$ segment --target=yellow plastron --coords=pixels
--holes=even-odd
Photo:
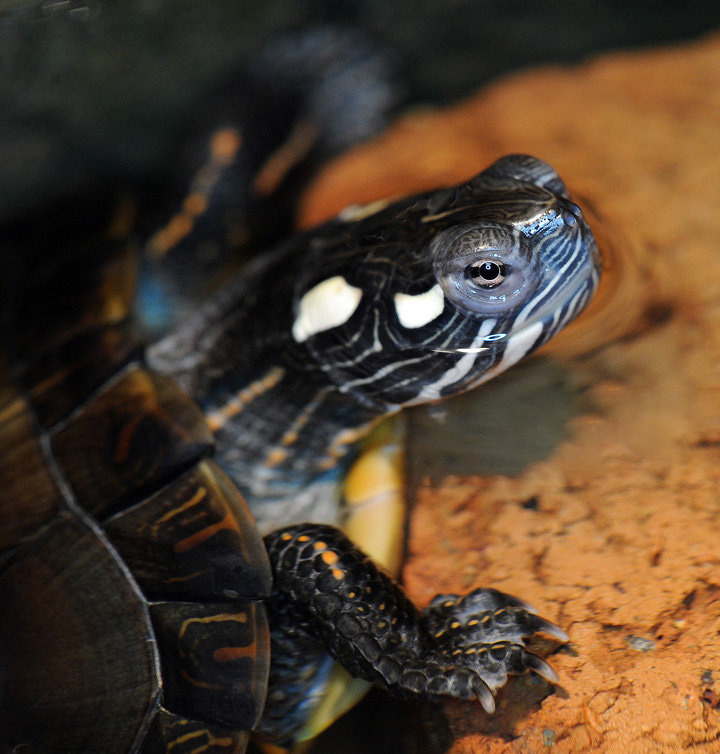
[[[349,538],[375,561],[394,576],[398,576],[401,567],[406,516],[404,454],[406,427],[404,417],[401,413],[377,426],[365,441],[360,455],[351,468],[344,485],[345,518],[342,527]],[[328,685],[321,701],[297,737],[300,742],[314,738],[361,699],[370,688],[369,682],[352,678],[339,663],[335,663],[329,677]],[[300,753],[304,747],[301,743],[292,751]]]

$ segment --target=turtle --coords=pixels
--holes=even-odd
[[[26,260],[10,259],[3,290],[5,344],[0,399],[0,605],[0,744],[15,752],[243,752],[253,731],[269,740],[292,743],[323,691],[331,656],[352,675],[411,700],[477,699],[489,713],[508,675],[532,671],[556,682],[553,668],[525,648],[525,639],[541,631],[564,642],[566,634],[519,599],[485,587],[463,595],[440,595],[420,611],[396,581],[343,533],[338,487],[359,442],[388,415],[477,387],[542,345],[586,306],[599,282],[599,252],[581,210],[552,166],[528,155],[509,155],[459,185],[347,210],[331,221],[298,233],[260,255],[157,341],[145,345],[136,328],[137,251],[129,244],[122,210],[102,235],[80,240],[61,256],[27,268]]]

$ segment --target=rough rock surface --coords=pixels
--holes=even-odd
[[[412,445],[414,456],[446,454],[445,479],[419,476],[405,579],[410,594],[422,604],[439,591],[463,591],[485,583],[524,597],[570,633],[571,645],[539,644],[559,673],[562,685],[554,690],[536,679],[518,679],[498,699],[498,714],[489,720],[477,704],[451,704],[446,709],[455,740],[452,752],[645,752],[720,752],[720,118],[720,36],[694,44],[639,53],[605,56],[578,68],[535,70],[504,80],[451,110],[411,113],[379,140],[334,163],[307,198],[307,221],[329,215],[344,205],[462,180],[505,152],[527,152],[551,161],[588,210],[607,257],[603,288],[591,310],[516,377],[509,374],[495,394],[491,384],[447,410],[443,426],[463,449],[428,451],[421,438]],[[511,461],[523,452],[521,436],[542,436],[549,394],[568,404],[562,435],[549,437],[518,473],[494,473],[476,456],[477,476],[463,476],[476,444],[454,415],[473,416]],[[502,420],[515,384],[520,384],[526,413]],[[547,394],[547,364],[561,374]],[[416,426],[433,426],[426,412]]]

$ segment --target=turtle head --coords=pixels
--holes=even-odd
[[[599,256],[596,243],[579,207],[571,201],[562,180],[548,164],[523,154],[504,157],[466,183],[379,207],[354,209],[311,241],[304,278],[295,295],[293,338],[306,346],[340,390],[366,400],[396,407],[435,400],[468,389],[493,377],[547,341],[584,308],[599,282]]]

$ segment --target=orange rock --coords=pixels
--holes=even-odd
[[[488,584],[528,599],[570,633],[571,645],[549,657],[562,681],[555,693],[535,680],[517,679],[498,699],[498,716],[489,720],[477,704],[448,704],[447,711],[456,742],[451,752],[680,752],[720,751],[720,435],[720,36],[696,43],[648,52],[608,55],[573,69],[549,68],[524,73],[502,81],[452,109],[409,114],[379,140],[356,150],[329,167],[306,199],[306,222],[332,214],[344,205],[462,180],[505,152],[528,152],[551,162],[590,212],[609,261],[600,298],[569,334],[543,353],[555,363],[570,396],[563,436],[548,438],[543,452],[514,477],[483,468],[482,453],[468,463],[484,477],[449,476],[440,483],[419,477],[405,577],[410,594],[422,604],[438,591],[461,591]],[[527,379],[544,375],[542,358],[506,378],[494,394],[492,383],[463,400],[460,422],[450,404],[446,421],[450,437],[464,436],[468,414],[501,446],[510,460],[522,451],[517,436],[543,437],[545,398],[527,395]],[[529,413],[508,428],[503,407],[522,376]],[[410,446],[423,468],[423,437]],[[445,447],[452,473],[454,439]]]

